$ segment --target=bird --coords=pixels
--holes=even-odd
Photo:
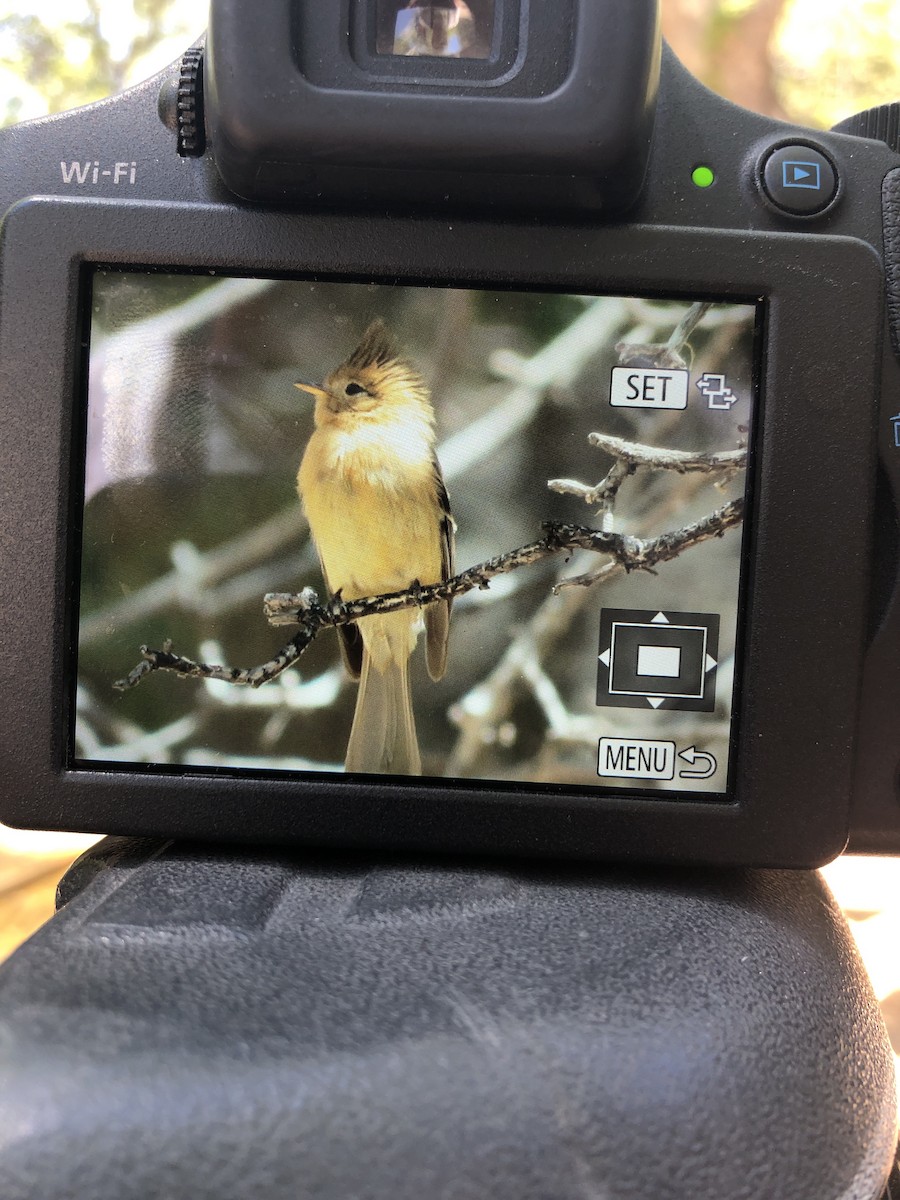
[[[427,384],[380,317],[370,324],[352,353],[317,386],[301,381],[294,386],[315,397],[314,426],[298,470],[297,487],[329,593],[346,601],[440,583],[453,576],[456,528],[435,447],[435,416]],[[351,677],[359,680],[355,711],[345,759],[345,771],[394,775],[420,775],[422,768],[411,697],[409,661],[418,640],[421,611],[413,608],[369,616],[338,628],[342,658]],[[431,680],[441,680],[447,668],[451,600],[435,602],[424,608],[426,664]]]

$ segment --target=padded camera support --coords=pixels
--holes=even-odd
[[[111,838],[77,864],[60,886],[61,912],[0,971],[0,1195],[5,1200],[295,1200],[299,1197],[381,1200],[546,1200],[560,1197],[871,1200],[881,1195],[897,1136],[892,1059],[883,1023],[845,922],[820,878],[813,873],[592,870],[513,864],[432,864],[348,855],[248,856]]]

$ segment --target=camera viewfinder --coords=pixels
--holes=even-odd
[[[382,55],[408,57],[486,59],[491,56],[494,28],[494,0],[377,0],[378,8],[377,54]]]

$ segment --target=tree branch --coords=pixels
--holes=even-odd
[[[564,552],[579,549],[609,556],[622,570],[649,570],[712,538],[719,538],[743,520],[743,498],[734,500],[690,526],[647,540],[616,533],[595,530],[578,525],[546,523],[544,538],[475,566],[440,584],[423,587],[416,584],[400,592],[345,601],[338,594],[324,605],[310,587],[297,595],[271,594],[265,598],[265,613],[273,624],[299,623],[300,629],[286,646],[269,662],[247,670],[195,662],[174,653],[169,642],[160,651],[141,646],[142,662],[114,686],[123,691],[137,685],[145,676],[158,670],[171,671],[183,677],[213,679],[240,686],[260,687],[293,666],[323,628],[341,626],[370,616],[424,606],[464,594],[476,588],[487,588],[493,578]]]
[[[506,648],[485,676],[454,702],[449,711],[450,719],[459,731],[456,742],[445,764],[444,774],[451,778],[462,778],[477,772],[480,757],[486,748],[510,735],[515,739],[515,726],[510,724],[516,700],[523,686],[533,693],[533,684],[529,678],[529,663],[546,663],[570,635],[573,626],[589,606],[593,593],[592,586],[608,586],[625,574],[625,569],[618,561],[607,559],[599,568],[589,571],[593,556],[587,551],[578,551],[572,564],[579,573],[572,577],[559,577],[549,594],[523,623],[517,625]],[[682,477],[679,486],[640,518],[635,532],[642,537],[649,537],[675,514],[687,510],[706,481],[703,475],[693,474]]]
[[[619,438],[598,433],[591,433],[588,438],[591,445],[600,449],[618,459],[637,467],[645,467],[657,470],[671,470],[681,474],[696,472],[709,474],[734,472],[745,468],[747,464],[747,449],[741,449],[716,453],[689,452],[657,448],[629,442]]]
[[[562,479],[549,481],[548,486],[553,492],[577,496],[591,506],[599,505],[607,511],[611,508],[623,483],[639,468],[674,471],[679,474],[698,473],[728,477],[747,466],[747,449],[708,454],[656,448],[597,433],[591,433],[588,440],[591,444],[615,458],[616,462],[604,479],[593,487],[575,481]]]
[[[672,352],[680,354],[682,350],[687,344],[694,331],[712,307],[712,303],[698,302],[693,305],[673,332],[667,344],[667,348]]]
[[[643,366],[654,365],[662,369],[685,369],[689,363],[684,356],[685,349],[694,354],[688,342],[696,328],[712,307],[711,303],[700,302],[691,306],[666,343],[654,343],[644,344],[625,341],[619,342],[615,348],[618,355],[620,365],[636,365]]]

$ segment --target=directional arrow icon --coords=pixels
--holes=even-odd
[[[699,764],[700,769],[691,771],[680,770],[679,777],[683,779],[708,779],[714,774],[718,766],[716,758],[710,753],[697,750],[693,745],[683,751],[679,752],[679,757],[685,759],[690,765]]]
[[[599,707],[632,708],[647,710],[715,712],[720,616],[712,613],[686,613],[653,607],[646,609],[602,609],[596,661],[597,683],[596,702]]]
[[[739,398],[728,385],[726,378],[723,374],[705,373],[695,385],[707,399],[710,410],[717,411],[730,411],[738,402]]]

